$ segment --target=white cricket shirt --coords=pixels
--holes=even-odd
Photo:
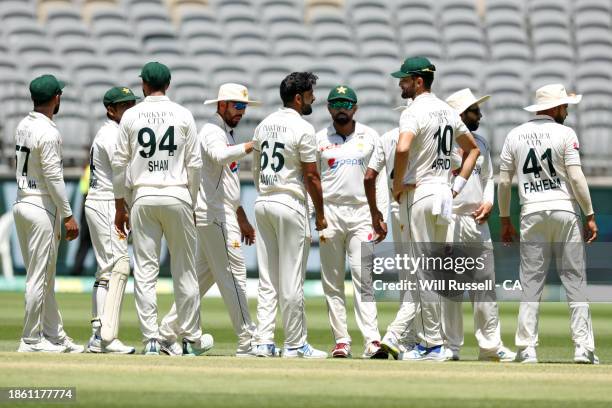
[[[62,218],[70,217],[72,213],[66,193],[62,165],[62,140],[56,125],[53,121],[43,114],[32,111],[17,125],[14,139],[16,152],[16,160],[17,202],[27,201],[44,207],[44,197],[50,197],[52,201],[59,211]]]
[[[506,139],[502,149],[500,166],[500,170],[516,173],[518,177],[518,187],[523,216],[537,211],[554,210],[564,210],[579,213],[579,208],[567,179],[566,166],[581,165],[578,139],[574,131],[569,127],[556,123],[551,117],[544,115],[538,115],[534,119],[511,130]]]
[[[493,169],[490,152],[490,148],[487,142],[482,136],[472,133],[480,152],[474,168],[463,189],[453,200],[453,213],[465,215],[470,215],[479,208],[484,201],[494,204],[494,188]],[[462,162],[462,158],[458,153],[460,149],[453,149],[453,169],[460,167]]]
[[[368,167],[380,174],[385,168],[388,188],[388,200],[391,214],[399,212],[399,205],[395,200],[392,193],[394,173],[394,167],[395,153],[399,135],[399,128],[395,128],[383,134],[380,138],[380,143],[370,159]]]
[[[219,115],[215,114],[211,122],[205,124],[198,135],[201,148],[203,165],[202,175],[196,208],[196,225],[206,225],[216,219],[223,219],[225,212],[232,213],[240,206],[240,199],[239,160],[246,156],[244,144],[236,145],[232,130]]]
[[[303,178],[302,162],[309,163],[316,163],[316,148],[315,131],[312,125],[302,118],[298,112],[290,108],[281,108],[267,117],[256,127],[254,139],[254,174],[257,178],[255,182],[257,188],[261,195],[278,192],[290,193],[300,200],[305,200],[306,194]]]
[[[195,122],[193,116],[189,110],[169,100],[168,96],[148,96],[140,103],[126,111],[122,117],[117,147],[112,161],[113,171],[121,172],[124,168],[128,168],[126,178],[130,180],[134,190],[134,201],[145,196],[169,196],[177,198],[191,205],[193,201],[188,188],[187,168],[199,169],[202,165],[201,155]]]
[[[363,182],[364,176],[370,159],[380,142],[379,135],[372,129],[356,121],[354,132],[346,137],[339,135],[333,125],[321,130],[316,134],[317,150],[317,163],[320,171],[324,201],[339,204],[367,204]]]
[[[113,187],[113,175],[111,162],[114,154],[119,135],[119,124],[114,121],[109,119],[101,127],[94,138],[90,152],[90,182],[87,197],[88,200],[114,200]]]
[[[404,184],[415,184],[419,186],[425,184],[445,184],[450,186],[451,174],[451,155],[455,139],[461,135],[469,132],[458,113],[445,102],[431,93],[423,93],[415,98],[412,104],[402,112],[399,128],[400,133],[409,132],[413,133],[415,137],[409,151],[408,166],[406,173],[403,177]]]

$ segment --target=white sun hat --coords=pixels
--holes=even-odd
[[[486,95],[479,98],[475,97],[472,92],[468,87],[464,89],[460,90],[447,97],[446,102],[454,109],[460,114],[461,114],[467,109],[474,104],[479,105],[489,99],[491,95]]]
[[[565,104],[577,104],[582,100],[582,95],[568,94],[565,88],[562,84],[548,84],[536,90],[536,104],[524,108],[524,110],[531,112],[535,112],[547,110]]]
[[[220,86],[217,99],[207,100],[203,104],[211,104],[216,103],[222,101],[230,101],[247,103],[256,106],[262,104],[259,101],[249,100],[249,96],[248,89],[244,86],[239,84],[233,83],[225,83]]]

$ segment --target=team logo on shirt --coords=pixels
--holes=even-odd
[[[573,148],[576,150],[579,150],[579,146],[578,142],[574,142],[573,144]]]
[[[353,159],[349,158],[336,160],[335,158],[332,158],[328,160],[328,165],[331,171],[332,170],[336,170],[340,167],[344,165],[353,166],[363,166],[365,163],[363,159],[361,158],[357,159]]]
[[[234,161],[235,162],[230,163],[229,166],[231,172],[233,173],[237,173],[239,171],[240,165],[239,163]]]

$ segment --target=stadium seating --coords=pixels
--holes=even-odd
[[[105,115],[100,99],[106,87],[118,83],[140,90],[139,70],[145,61],[158,60],[168,64],[174,73],[170,95],[191,109],[200,124],[215,110],[202,104],[205,98],[213,97],[219,84],[228,81],[243,82],[251,88],[252,95],[265,103],[261,109],[249,109],[241,129],[248,136],[259,119],[279,106],[278,84],[289,71],[311,69],[319,75],[314,115],[309,118],[318,129],[330,122],[324,100],[332,86],[343,81],[356,88],[361,104],[358,117],[381,133],[396,126],[399,114],[390,109],[402,103],[396,83],[388,74],[406,55],[426,55],[439,67],[433,90],[443,96],[469,85],[477,94],[492,93],[493,99],[482,108],[485,116],[481,130],[497,153],[507,130],[530,116],[521,109],[532,101],[535,90],[543,84],[562,81],[569,90],[584,93],[584,102],[571,112],[568,121],[584,139],[583,154],[596,160],[612,152],[612,141],[603,130],[611,128],[612,84],[612,0],[442,0],[435,2],[420,0],[0,0],[0,83],[6,91],[1,97],[4,108],[0,113],[4,135],[10,135],[19,119],[30,109],[26,84],[36,75],[51,71],[69,82],[58,123],[65,134],[67,163],[82,164],[86,156],[80,149],[85,149]],[[3,143],[1,164],[14,155]]]

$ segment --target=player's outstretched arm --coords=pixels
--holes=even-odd
[[[598,228],[595,219],[594,209],[593,208],[587,181],[582,170],[580,165],[571,165],[566,167],[569,181],[577,201],[586,217],[585,226],[585,242],[590,243],[596,240],[598,235]]]
[[[200,138],[206,142],[203,145],[206,152],[215,162],[221,165],[226,165],[243,158],[248,154],[252,152],[254,144],[252,140],[248,142],[231,146],[227,146],[227,139],[225,133],[221,131],[216,131],[203,135],[204,128],[200,134]]]
[[[317,232],[327,228],[327,223],[324,214],[323,199],[320,176],[319,172],[317,170],[316,162],[301,162],[303,173],[305,187],[312,200],[315,211],[315,221]]]

